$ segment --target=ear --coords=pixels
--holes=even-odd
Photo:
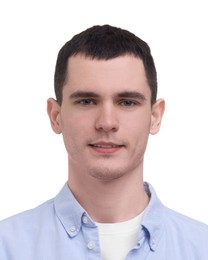
[[[51,126],[53,130],[56,134],[60,134],[61,133],[60,116],[60,106],[55,99],[51,98],[50,97],[47,101],[47,112],[50,120]]]
[[[154,135],[155,134],[159,132],[161,123],[165,108],[165,101],[163,99],[159,99],[152,107],[152,111],[151,124],[150,133]]]

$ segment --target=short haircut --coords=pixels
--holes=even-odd
[[[68,60],[71,57],[80,54],[93,59],[103,60],[107,60],[122,56],[129,54],[139,58],[143,61],[143,63],[147,79],[147,81],[151,91],[151,104],[154,104],[156,102],[157,94],[157,74],[153,58],[151,54],[151,51],[147,43],[132,33],[126,30],[108,25],[101,26],[97,25],[87,29],[84,31],[76,35],[63,46],[60,50],[58,54],[55,70],[54,83],[55,91],[57,102],[61,105],[62,101],[62,97],[63,87],[66,81]]]

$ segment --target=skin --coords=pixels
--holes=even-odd
[[[143,165],[144,155],[148,140],[149,134],[156,134],[159,130],[165,106],[165,102],[161,98],[151,107],[151,92],[146,79],[143,63],[139,58],[129,55],[122,56],[109,60],[93,60],[80,55],[68,59],[67,78],[63,90],[63,100],[61,106],[52,98],[48,99],[48,113],[53,131],[58,134],[62,133],[68,156],[68,184],[74,195],[93,220],[102,223],[114,223],[129,220],[143,211],[148,204],[149,199],[143,188]]]

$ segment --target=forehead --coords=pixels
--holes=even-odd
[[[126,91],[130,90],[135,91],[145,92],[150,94],[150,89],[148,85],[145,72],[144,67],[142,60],[135,56],[129,55],[122,56],[108,60],[103,60],[93,59],[86,57],[82,55],[75,55],[77,56],[70,57],[68,61],[67,74],[65,88],[71,92],[79,90],[84,90],[107,93]]]

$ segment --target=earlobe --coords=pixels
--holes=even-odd
[[[51,126],[53,130],[56,134],[60,134],[61,133],[60,116],[60,107],[56,100],[52,98],[49,98],[47,101],[47,111],[51,125]]]
[[[152,107],[152,112],[151,125],[150,134],[154,135],[154,134],[158,133],[160,129],[161,123],[165,108],[165,101],[163,99],[159,99]]]

